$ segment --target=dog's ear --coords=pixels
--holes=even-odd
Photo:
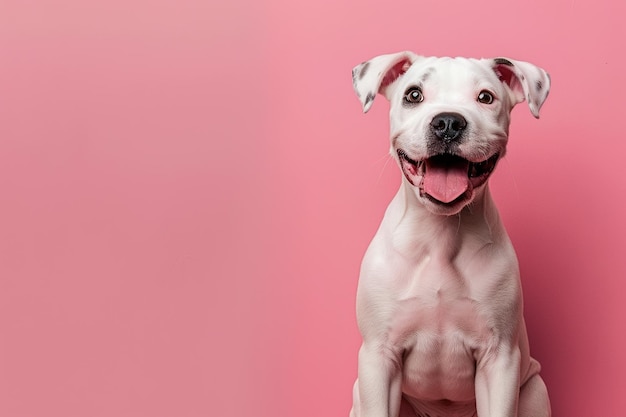
[[[377,93],[385,94],[386,88],[405,72],[419,56],[409,51],[391,54],[381,55],[357,65],[352,71],[353,86],[355,91],[361,102],[364,114],[369,110]]]
[[[547,97],[550,89],[550,77],[546,71],[530,63],[502,57],[492,59],[492,66],[501,81],[507,85],[513,93],[514,100],[514,104],[527,100],[531,113],[537,118],[539,118],[539,111]]]

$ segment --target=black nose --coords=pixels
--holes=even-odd
[[[457,113],[441,113],[433,118],[430,124],[432,132],[440,139],[447,141],[457,140],[461,135],[463,131],[466,127],[467,123],[464,117]]]

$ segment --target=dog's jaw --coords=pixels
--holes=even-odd
[[[414,191],[417,197],[428,210],[437,215],[452,215],[456,214],[473,201],[478,191],[482,189],[493,172],[500,157],[500,153],[496,153],[481,161],[471,161],[458,155],[448,154],[437,154],[421,160],[412,159],[402,148],[396,150],[400,167],[408,184]],[[435,180],[431,178],[435,176],[435,170],[438,177],[445,177]]]

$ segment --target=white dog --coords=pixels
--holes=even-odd
[[[539,374],[540,366],[530,355],[522,307],[522,294],[516,255],[490,194],[487,181],[506,149],[511,109],[525,99],[536,118],[548,94],[551,80],[545,71],[531,64],[506,58],[480,59],[422,57],[408,51],[376,57],[353,68],[353,84],[366,113],[378,92],[390,100],[390,130],[391,152],[403,173],[401,188],[391,202],[362,262],[357,298],[357,317],[363,343],[359,352],[358,377],[354,387],[352,417],[549,417],[551,413],[546,387]]]

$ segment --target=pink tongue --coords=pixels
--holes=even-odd
[[[451,164],[446,164],[436,163],[428,159],[426,162],[426,169],[424,175],[423,183],[424,191],[434,198],[444,203],[449,203],[461,196],[469,187],[469,180],[468,176],[469,162],[462,160],[456,161]]]

